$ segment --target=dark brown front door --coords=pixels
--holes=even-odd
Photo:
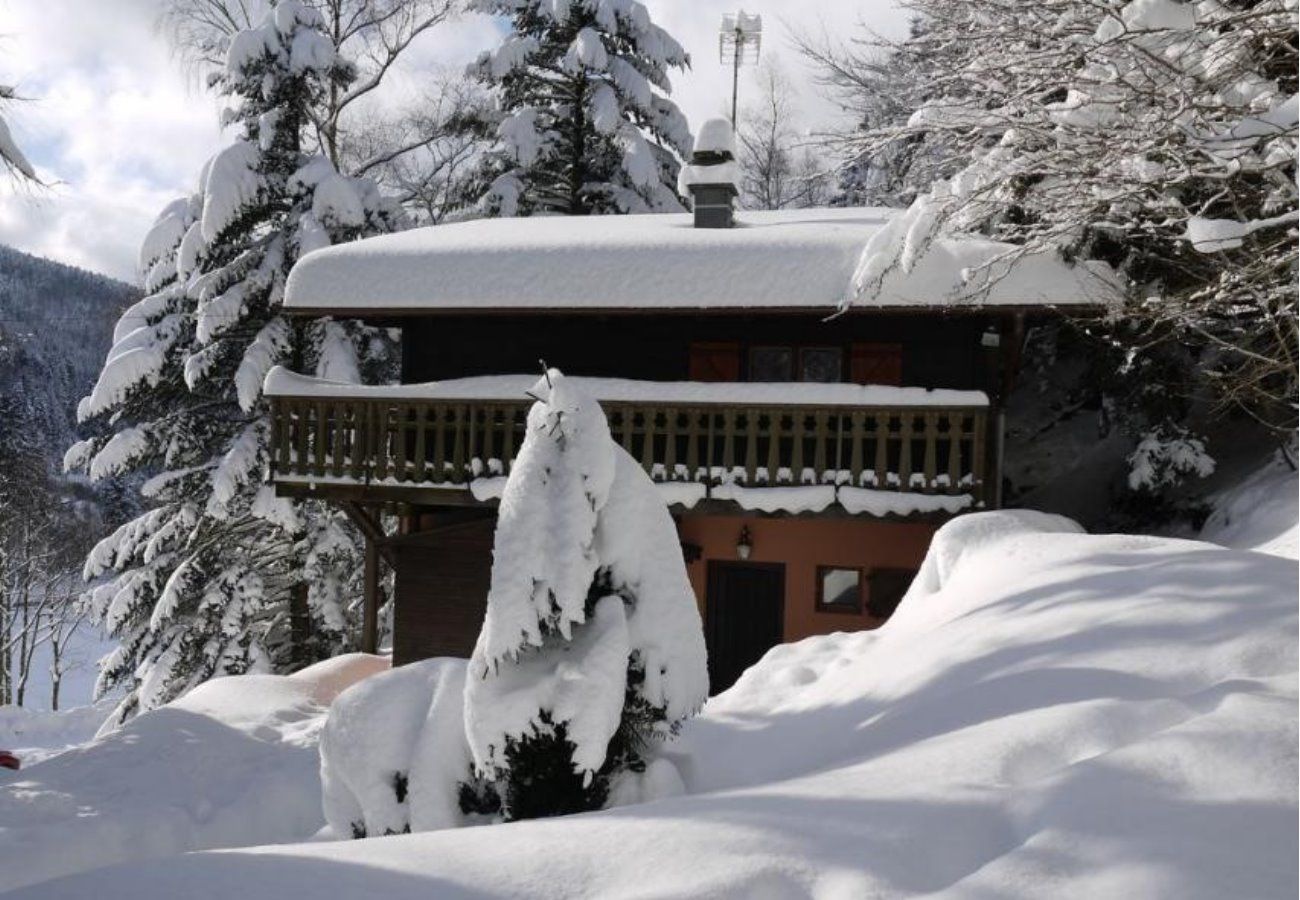
[[[770,648],[783,640],[784,564],[709,561],[706,609],[706,635],[711,693],[716,694],[730,687],[744,670],[756,662]]]

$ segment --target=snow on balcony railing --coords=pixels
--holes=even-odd
[[[848,385],[643,382],[609,379],[575,379],[602,402],[613,436],[665,489],[669,502],[691,507],[701,499],[729,500],[745,508],[805,511],[837,501],[848,511],[880,515],[955,511],[981,503],[985,481],[987,397],[979,392]],[[490,499],[489,480],[506,475],[522,438],[534,376],[496,376],[417,385],[367,387],[324,382],[275,369],[265,383],[272,407],[274,479],[282,485],[361,485],[391,490],[467,488]],[[933,496],[934,501],[902,501],[903,496]]]

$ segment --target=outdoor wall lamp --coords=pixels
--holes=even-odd
[[[736,547],[738,559],[745,560],[749,559],[752,551],[753,543],[752,535],[747,526],[742,526]]]

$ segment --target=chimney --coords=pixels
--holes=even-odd
[[[715,118],[705,122],[697,135],[690,164],[683,167],[680,178],[680,186],[692,196],[695,228],[730,228],[734,226],[734,200],[738,193],[739,169],[735,160],[734,139],[731,123],[727,119]]]

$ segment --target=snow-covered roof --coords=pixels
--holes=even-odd
[[[309,253],[291,270],[285,306],[301,310],[372,312],[521,310],[832,309],[847,296],[864,244],[899,211],[872,207],[739,212],[737,228],[696,229],[689,214],[501,219],[484,219],[423,228],[344,244]],[[1006,267],[995,262],[1009,247],[989,241],[945,239],[935,242],[909,272],[891,272],[876,296],[858,304],[876,308],[927,307],[971,303],[1001,306],[1094,305],[1107,301],[1111,282],[1106,266],[1075,267],[1045,256],[1027,258],[989,286],[989,273]]]
[[[574,376],[567,379],[601,401],[615,403],[724,404],[746,406],[779,405],[788,406],[945,407],[988,406],[988,396],[981,391],[849,384],[783,383],[743,383],[663,382]],[[525,400],[538,381],[538,374],[515,374],[471,377],[426,383],[379,386],[358,385],[305,376],[276,365],[268,372],[263,391],[269,396],[448,401],[463,400]]]

